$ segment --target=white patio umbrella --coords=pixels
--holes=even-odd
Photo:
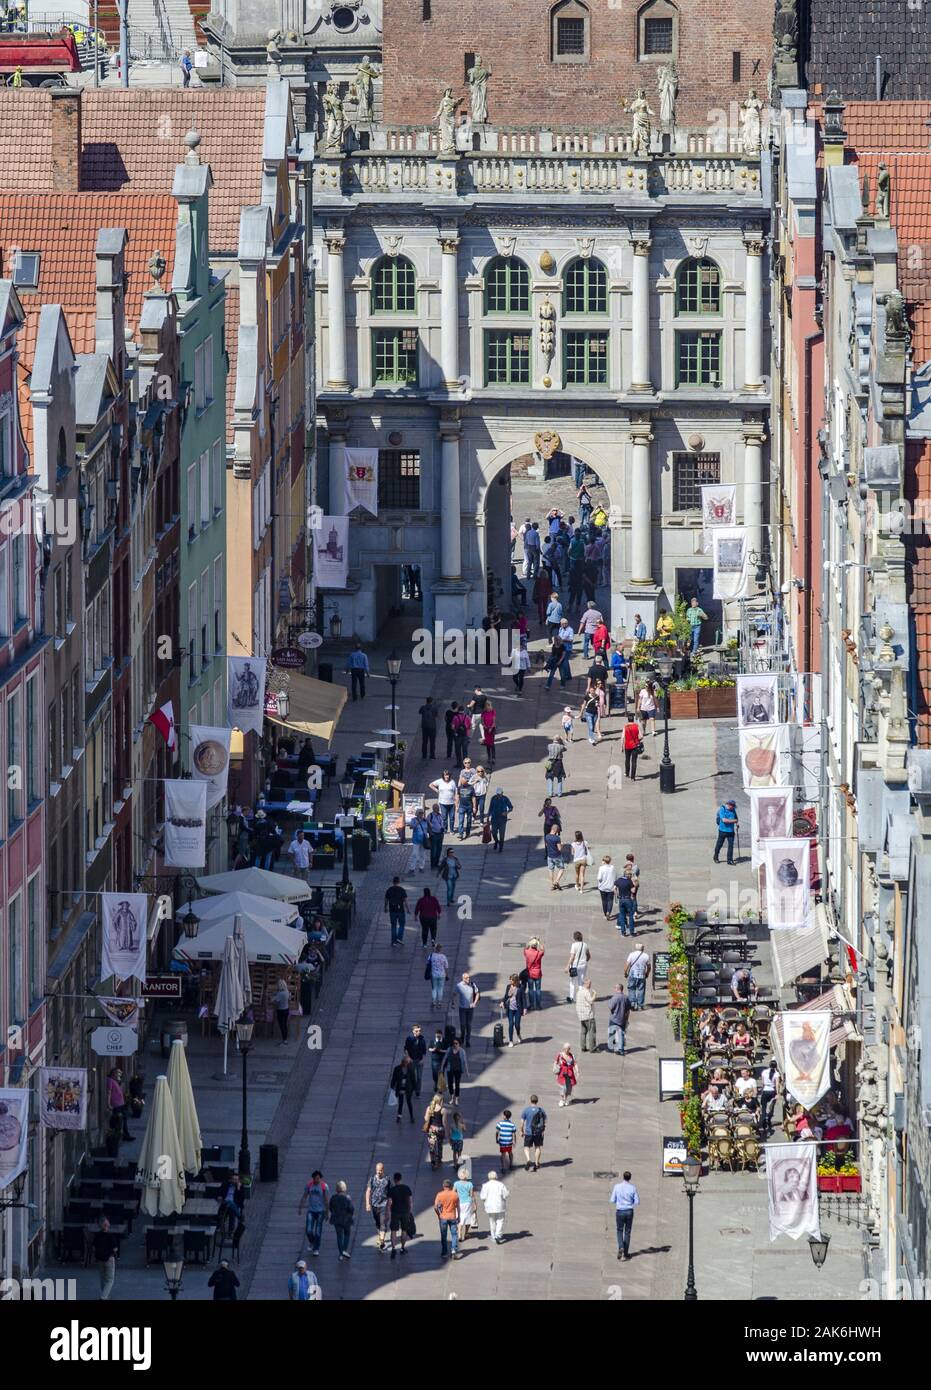
[[[218,1030],[224,1035],[224,1054],[223,1073],[227,1074],[228,1042],[230,1033],[246,1007],[240,967],[241,948],[232,935],[228,935],[225,940],[223,962],[220,974],[215,1005]],[[237,917],[233,929],[239,929],[241,934],[241,918]]]
[[[294,904],[275,898],[259,896],[251,893],[234,891],[196,900],[191,905],[191,911],[199,922],[206,923],[225,919],[231,922],[238,913],[254,919],[290,923],[300,918],[299,910]]]
[[[199,1122],[187,1060],[185,1043],[179,1038],[172,1042],[167,1075],[168,1084],[174,1109],[178,1136],[184,1158],[184,1171],[195,1174],[200,1171],[202,1142]]]
[[[185,1199],[185,1186],[184,1159],[178,1134],[173,1103],[166,1075],[156,1077],[155,1089],[146,1130],[137,1164],[136,1181],[142,1185],[140,1204],[142,1210],[150,1215],[169,1215],[182,1211]]]
[[[244,1000],[244,1008],[251,1006],[253,997],[244,926],[241,917],[236,917],[234,921],[233,939],[236,947],[237,964]]]
[[[241,920],[246,948],[246,958],[249,963],[296,964],[307,940],[304,930],[279,923],[242,916]],[[181,937],[174,949],[174,956],[196,964],[206,961],[223,961],[226,941],[230,934],[229,922],[217,922],[200,931],[196,938]]]
[[[251,866],[245,869],[225,872],[198,878],[198,887],[209,893],[221,893],[237,891],[290,902],[299,902],[311,896],[311,890],[302,879]]]

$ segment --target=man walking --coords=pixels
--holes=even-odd
[[[618,982],[609,1005],[608,1050],[622,1056],[625,1055],[626,1043],[626,1031],[628,1023],[630,1010],[630,1001],[624,990],[623,982]]]
[[[603,621],[603,616],[593,601],[589,601],[580,622],[580,630],[583,640],[583,659],[588,660],[590,653],[590,648],[594,632]]]
[[[428,934],[429,936],[434,947],[436,942],[438,919],[441,913],[441,904],[429,888],[425,887],[421,896],[416,903],[414,913],[415,919],[419,919],[422,933],[422,945],[426,949]]]
[[[544,1141],[547,1116],[545,1111],[538,1101],[538,1097],[535,1093],[530,1095],[528,1106],[521,1113],[521,1133],[523,1142],[526,1171],[539,1171]]]
[[[622,936],[635,936],[635,920],[636,908],[635,885],[633,879],[625,872],[616,881],[615,889],[618,899],[618,907],[617,928]]]
[[[410,823],[412,846],[408,869],[408,873],[425,872],[427,860],[427,847],[429,840],[429,829],[423,808],[418,808],[413,819]]]
[[[727,854],[727,864],[734,866],[734,847],[735,837],[739,824],[735,801],[729,800],[718,809],[716,817],[717,830],[718,832],[713,855],[714,862],[718,863],[721,849],[726,846]]]
[[[489,803],[488,811],[494,851],[502,852],[506,831],[508,815],[513,812],[514,808],[510,799],[506,796],[501,787],[497,787]]]
[[[434,1209],[438,1219],[441,1244],[441,1259],[445,1259],[450,1252],[454,1260],[460,1258],[458,1250],[458,1230],[460,1210],[459,1198],[454,1189],[452,1181],[447,1178],[435,1198]]]
[[[231,1268],[228,1260],[224,1259],[213,1273],[208,1281],[208,1287],[213,1289],[213,1295],[214,1301],[236,1301],[238,1296],[236,1290],[241,1286],[238,1277]]]
[[[384,1162],[378,1161],[365,1191],[365,1209],[372,1214],[377,1233],[376,1248],[380,1251],[384,1251],[388,1230],[388,1207],[390,1182],[385,1172]]]
[[[502,1171],[506,1172],[513,1168],[513,1149],[517,1128],[512,1119],[512,1111],[506,1108],[503,1112],[503,1118],[497,1123],[495,1139],[499,1149]]]
[[[394,876],[391,886],[385,891],[385,908],[389,915],[391,930],[391,946],[400,945],[403,941],[406,918],[407,898],[406,890],[402,887],[398,876]]]
[[[449,967],[448,959],[442,952],[441,944],[437,943],[428,958],[426,968],[429,972],[429,976],[431,984],[431,1009],[442,1006],[444,989]]]
[[[576,1010],[580,1023],[581,1036],[580,1047],[582,1052],[597,1052],[597,1044],[595,1010],[596,994],[590,979],[586,978],[578,990],[576,998]]]
[[[433,870],[438,869],[442,853],[444,834],[445,822],[438,803],[434,803],[427,818],[427,824],[429,839],[430,866]]]
[[[440,778],[428,785],[437,793],[437,806],[442,817],[444,830],[455,831],[455,811],[457,791],[457,783],[448,770],[444,770]],[[439,854],[436,861],[439,862]]]
[[[641,743],[641,733],[639,725],[631,713],[628,717],[623,730],[625,779],[636,780],[637,765]]]
[[[298,830],[287,851],[292,863],[292,871],[295,876],[300,878],[309,885],[309,873],[311,861],[311,845],[305,838],[303,830]]]
[[[404,1043],[404,1050],[411,1061],[414,1073],[414,1092],[417,1097],[421,1097],[422,1074],[424,1061],[427,1051],[427,1043],[422,1034],[421,1024],[414,1024]]]
[[[625,1171],[621,1182],[617,1183],[612,1190],[610,1200],[616,1211],[617,1259],[630,1260],[629,1248],[635,1207],[639,1205],[640,1200],[636,1187],[631,1183],[631,1171]]]
[[[290,1301],[322,1301],[322,1291],[314,1273],[308,1269],[306,1261],[302,1259],[297,1261],[294,1271],[289,1278],[288,1285],[288,1295]]]
[[[116,1258],[119,1250],[119,1241],[110,1231],[110,1223],[106,1217],[101,1217],[98,1230],[93,1237],[93,1251],[99,1274],[99,1299],[103,1301],[109,1300],[115,1277]]]
[[[489,1221],[490,1235],[495,1244],[503,1243],[503,1231],[505,1222],[509,1189],[499,1180],[497,1172],[493,1170],[488,1173],[487,1181],[483,1185],[479,1194]]]
[[[396,1237],[400,1235],[400,1254],[406,1254],[406,1240],[415,1234],[412,1206],[413,1193],[410,1187],[403,1183],[402,1175],[399,1171],[393,1175],[393,1179],[388,1191],[388,1220],[390,1229],[391,1251],[391,1259],[396,1259]]]
[[[422,747],[422,756],[424,760],[436,758],[437,708],[432,698],[428,696],[425,703],[419,710]]]
[[[304,1206],[307,1205],[306,1233],[311,1255],[319,1255],[324,1225],[329,1213],[329,1190],[320,1171],[316,1169],[312,1174],[311,1181],[306,1184],[298,1208],[299,1214],[303,1213]]]
[[[651,969],[649,956],[642,946],[638,946],[629,954],[625,967],[625,979],[627,980],[631,1009],[635,1011],[643,1011],[644,1005],[646,984]]]
[[[534,522],[528,526],[523,535],[524,559],[524,576],[533,579],[539,574],[541,555],[541,542],[538,523]]]
[[[701,623],[709,617],[699,606],[697,597],[693,596],[686,614],[690,629],[691,645],[691,650],[693,654],[697,652],[700,644]]]
[[[458,1007],[460,1035],[464,1047],[469,1047],[471,1042],[471,1034],[475,1008],[481,997],[480,992],[472,981],[470,974],[465,972],[455,987],[456,1001]]]
[[[352,700],[356,702],[356,698],[365,699],[365,679],[369,672],[369,662],[360,642],[356,642],[354,649],[347,660],[346,669],[350,673]]]

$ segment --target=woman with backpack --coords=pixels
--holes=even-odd
[[[472,721],[468,712],[459,708],[454,715],[451,724],[454,741],[456,766],[461,768],[466,757],[472,725]]]
[[[456,891],[456,884],[461,871],[461,862],[455,854],[452,848],[448,848],[439,868],[439,877],[446,883],[447,895],[447,906],[455,901]]]
[[[524,951],[525,966],[527,973],[527,1012],[536,1007],[539,1011],[542,1007],[542,961],[545,954],[545,949],[541,944],[538,938],[532,937]]]
[[[443,1146],[447,1136],[446,1127],[446,1119],[442,1097],[438,1092],[433,1097],[429,1103],[424,1116],[423,1131],[427,1137],[431,1168],[435,1170],[441,1166],[443,1161]]]
[[[575,881],[576,890],[580,893],[584,891],[586,869],[593,861],[591,851],[581,831],[577,829],[572,842],[572,858],[575,874]]]
[[[544,769],[546,780],[547,793],[551,796],[561,797],[563,790],[563,784],[567,775],[564,766],[562,749],[556,755],[547,759],[544,765]]]
[[[570,1045],[566,1044],[558,1054],[554,1062],[553,1070],[557,1080],[560,1092],[559,1107],[570,1105],[572,1093],[579,1081],[579,1073],[577,1064]]]
[[[509,1047],[513,1047],[515,1033],[519,1044],[522,1040],[521,1033],[521,1018],[526,1011],[525,990],[518,974],[512,974],[506,987],[499,1006],[507,1019]]]

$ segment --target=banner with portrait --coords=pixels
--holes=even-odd
[[[232,729],[190,724],[191,763],[192,776],[195,781],[203,781],[207,788],[206,806],[208,811],[221,802],[226,795],[228,780]]]
[[[38,1105],[41,1124],[46,1128],[73,1131],[85,1130],[86,1126],[88,1090],[88,1074],[85,1068],[53,1066],[39,1068]]]
[[[0,1090],[0,1191],[9,1186],[27,1167],[30,1089],[4,1088]]]
[[[206,861],[206,782],[177,779],[164,781],[165,797],[164,857],[166,866],[188,868],[204,868]]]
[[[713,529],[721,527],[733,528],[736,524],[736,485],[707,484],[701,485],[702,535],[702,553],[711,555],[713,546]]]
[[[820,1240],[817,1176],[817,1145],[809,1143],[769,1144],[765,1145],[770,1241],[774,1240],[781,1234],[796,1240],[803,1236],[813,1236]]]
[[[779,724],[778,676],[774,674],[761,674],[759,675],[737,675],[736,680],[738,725],[740,728]]]
[[[134,977],[142,982],[146,980],[146,962],[148,903],[146,894],[134,893],[106,892],[101,894],[102,948],[101,980],[111,978],[121,981]]]
[[[267,662],[265,658],[229,656],[227,660],[228,690],[228,725],[245,732],[252,730],[261,735],[263,727]]]
[[[809,839],[771,838],[761,842],[762,861],[765,873],[767,925],[771,930],[792,929],[804,929],[810,926],[811,903],[810,886],[810,863],[811,843]]]
[[[751,810],[751,851],[753,868],[758,868],[763,862],[763,842],[773,839],[788,839],[792,837],[792,816],[794,801],[794,788],[754,788],[748,791]]]
[[[120,1026],[138,1028],[141,1003],[138,999],[128,997],[106,996],[97,995],[94,1000],[101,1008],[109,1021]]]
[[[323,515],[320,528],[312,531],[314,551],[314,576],[317,588],[322,590],[345,589],[348,577],[349,559],[349,516],[333,517]]]
[[[738,736],[743,785],[745,789],[771,787],[787,787],[793,785],[791,726],[785,723],[766,726],[755,726],[741,729]]]
[[[353,448],[347,447],[345,451],[346,465],[345,490],[345,504],[347,514],[359,505],[374,515],[378,515],[378,448]]]
[[[745,527],[720,527],[712,530],[713,582],[713,598],[725,602],[745,598],[750,595],[749,534]]]
[[[807,1110],[811,1110],[830,1087],[830,1039],[833,1016],[830,1011],[818,1012],[803,1010],[780,1013],[784,1068],[784,1084],[786,1092]]]

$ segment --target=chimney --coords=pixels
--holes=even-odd
[[[49,92],[51,103],[52,192],[75,193],[80,190],[80,166],[82,145],[81,132],[81,88],[52,88]]]

